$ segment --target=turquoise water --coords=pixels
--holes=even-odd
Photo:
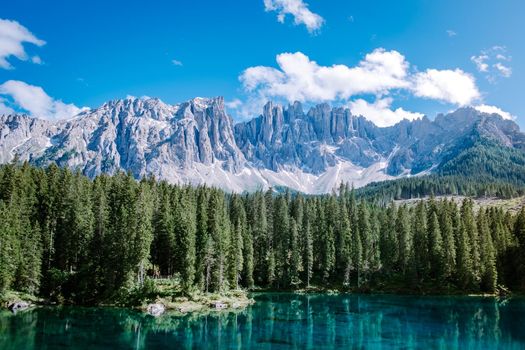
[[[64,307],[58,308],[39,308],[13,315],[6,312],[0,313],[0,349],[213,349],[462,349],[525,349],[525,299],[498,300],[493,298],[385,296],[353,295],[328,296],[324,295],[304,296],[289,294],[261,294],[255,296],[256,304],[249,309],[236,313],[214,313],[206,315],[166,316],[156,318],[125,309]]]

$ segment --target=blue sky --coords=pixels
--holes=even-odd
[[[35,1],[4,1],[0,11],[0,99],[0,110],[24,110],[34,115],[48,118],[65,117],[80,107],[96,107],[108,100],[129,95],[158,97],[168,103],[176,103],[198,96],[225,96],[231,114],[239,120],[256,114],[266,99],[286,102],[296,99],[309,103],[328,102],[335,105],[347,105],[359,113],[370,113],[370,119],[388,126],[402,117],[415,118],[422,113],[430,116],[466,105],[497,107],[515,117],[521,126],[525,126],[525,105],[522,101],[525,61],[525,43],[521,21],[525,13],[525,2],[518,0],[497,1],[401,0],[336,1],[331,0],[143,1]]]

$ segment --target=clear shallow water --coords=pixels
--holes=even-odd
[[[125,309],[64,307],[60,308],[39,308],[13,315],[7,312],[0,313],[0,349],[201,349],[401,349],[525,349],[525,299],[515,299],[500,301],[492,298],[343,295],[339,296],[301,296],[290,294],[261,294],[255,296],[257,303],[248,309],[238,313],[217,313],[204,316],[193,315],[153,317]]]

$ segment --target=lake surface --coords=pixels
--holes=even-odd
[[[4,311],[0,313],[0,349],[201,349],[401,349],[525,349],[525,299],[500,300],[492,298],[462,297],[430,297],[363,295],[341,295],[337,296],[280,294],[255,294],[256,304],[242,312],[179,316],[169,315],[156,318],[126,309],[65,307],[55,308],[38,308],[13,315]]]

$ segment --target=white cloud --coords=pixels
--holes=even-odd
[[[55,100],[48,95],[41,87],[31,85],[21,81],[9,80],[0,85],[0,95],[6,100],[10,100],[12,105],[18,109],[26,112],[33,117],[45,119],[67,119],[74,116],[83,110],[72,104],[66,104],[59,100]]]
[[[37,64],[41,64],[43,63],[41,58],[38,56],[35,56],[31,57],[31,59],[32,63]]]
[[[471,61],[475,63],[476,67],[477,68],[479,72],[487,72],[489,68],[489,66],[486,62],[489,58],[487,55],[483,54],[478,56],[473,56],[471,57]]]
[[[174,59],[171,61],[173,65],[178,66],[183,66],[183,63],[181,61]]]
[[[484,105],[480,105],[473,107],[477,110],[483,113],[493,114],[497,114],[501,116],[503,119],[514,120],[516,119],[516,117],[508,112],[504,111],[498,107],[482,104]]]
[[[294,17],[294,24],[299,25],[304,24],[310,33],[320,29],[324,22],[322,17],[308,9],[308,5],[302,0],[264,0],[265,10],[268,11],[277,11],[277,18],[280,23],[284,23],[286,15],[290,15]]]
[[[367,55],[356,67],[349,67],[345,65],[321,66],[300,52],[279,54],[276,58],[279,69],[262,66],[248,68],[240,75],[240,81],[248,92],[254,92],[264,98],[279,97],[292,101],[330,101],[340,99],[347,99],[354,95],[367,93],[372,94],[380,94],[388,92],[388,90],[408,87],[407,74],[408,64],[405,60],[404,56],[396,51],[386,51],[382,49],[378,49]]]
[[[38,46],[43,46],[46,42],[39,39],[26,28],[18,23],[19,22],[4,19],[0,19],[0,68],[9,69],[13,68],[7,59],[11,56],[13,56],[21,60],[27,60],[28,56],[24,48],[23,43],[29,43]]]
[[[499,73],[502,76],[507,78],[511,76],[512,74],[512,70],[511,68],[504,65],[500,62],[498,62],[493,65],[493,66]]]
[[[458,34],[454,31],[449,29],[449,30],[446,31],[446,32],[449,37],[453,37],[457,35]]]
[[[7,102],[4,98],[0,98],[0,116],[3,115],[7,115],[14,114],[15,112],[14,110],[6,105]]]
[[[239,78],[244,88],[250,95],[251,99],[284,99],[290,102],[297,101],[315,102],[334,101],[346,101],[354,96],[366,94],[378,96],[384,96],[396,90],[406,90],[419,97],[434,99],[460,105],[468,105],[480,97],[474,78],[469,74],[459,69],[453,70],[441,70],[431,69],[418,73],[413,73],[409,71],[410,66],[403,55],[396,51],[387,51],[380,48],[366,55],[364,59],[357,65],[352,67],[343,65],[322,66],[300,52],[279,54],[276,58],[278,68],[263,66],[250,67],[243,72]]]
[[[512,59],[512,57],[506,54],[507,50],[505,46],[494,46],[488,49],[482,50],[480,54],[472,56],[471,60],[475,65],[478,71],[484,75],[488,81],[492,83],[496,82],[497,78],[509,78],[512,74],[512,68],[508,64]]]
[[[414,112],[407,111],[402,108],[398,108],[394,110],[391,109],[391,105],[394,100],[391,98],[385,98],[381,99],[377,99],[372,104],[363,99],[358,99],[349,103],[349,107],[353,114],[363,116],[370,120],[380,127],[385,127],[394,125],[404,119],[411,120],[419,119],[423,117],[423,114]]]
[[[451,70],[443,70],[429,69],[424,72],[417,73],[414,78],[414,83],[412,90],[415,96],[426,98],[439,100],[462,106],[467,105],[480,98],[480,94],[473,77],[469,74],[459,69]]]
[[[242,101],[240,99],[236,98],[230,101],[226,101],[225,103],[226,107],[227,107],[231,109],[237,109],[242,105]]]

